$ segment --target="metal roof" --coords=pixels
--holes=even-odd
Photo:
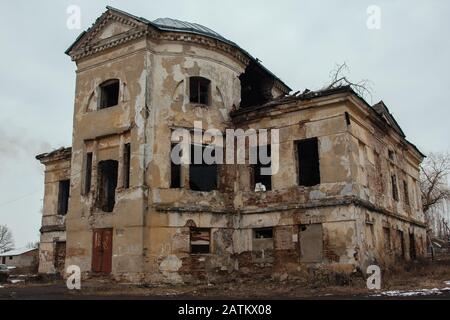
[[[156,25],[159,29],[167,31],[186,31],[200,34],[219,39],[223,41],[231,42],[225,38],[218,33],[209,28],[199,24],[179,20],[170,18],[159,18],[151,22]]]

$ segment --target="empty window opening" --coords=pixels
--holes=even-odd
[[[100,102],[99,109],[102,109],[112,107],[118,105],[119,99],[120,81],[116,79],[112,80],[107,81],[101,85],[100,86]]]
[[[59,185],[58,206],[58,214],[64,216],[67,214],[68,210],[69,199],[70,193],[70,180],[59,181]]]
[[[408,184],[406,180],[403,181],[404,197],[406,205],[410,205],[410,201],[408,188]]]
[[[189,83],[190,81],[190,102],[200,104],[209,105],[210,85],[212,83],[208,79],[200,77],[191,77]]]
[[[171,167],[171,183],[170,187],[173,188],[180,188],[182,187],[181,182],[181,159],[182,155],[181,150],[181,144],[172,144],[171,149],[170,159]]]
[[[265,103],[273,99],[272,90],[274,83],[274,79],[267,75],[267,74],[259,65],[252,61],[246,68],[245,72],[240,75],[239,77],[241,85],[241,100],[240,107],[243,108],[253,106],[257,106]]]
[[[205,155],[205,148],[213,148],[208,146],[192,145],[191,150],[189,172],[189,179],[190,189],[196,191],[209,192],[217,189],[218,172],[218,168],[217,164],[206,164],[203,155],[201,164],[195,164],[195,159],[194,155],[196,151],[200,154]],[[215,152],[214,149],[211,153],[213,158],[215,156]]]
[[[299,185],[308,187],[313,186],[320,184],[320,166],[319,161],[318,140],[316,137],[311,139],[302,140],[297,142],[298,161],[299,177]]]
[[[130,184],[131,164],[131,145],[132,144],[128,143],[124,145],[123,158],[123,187],[126,189],[130,188]]]
[[[86,156],[85,172],[84,183],[84,194],[86,195],[90,193],[91,189],[92,172],[92,168],[93,154],[91,153],[87,153]]]
[[[388,253],[391,249],[391,237],[390,228],[384,227],[383,226],[384,243],[384,248]]]
[[[391,161],[394,161],[395,159],[395,154],[393,150],[388,150],[388,156]]]
[[[253,229],[252,253],[252,257],[254,262],[273,262],[274,238],[274,228],[270,227],[268,228],[263,228]]]
[[[190,241],[191,253],[194,254],[206,254],[210,253],[210,229],[206,228],[191,228],[190,233]]]
[[[309,225],[300,225],[299,229],[300,249],[300,257],[302,262],[311,263],[315,263],[322,262],[323,258],[323,229],[322,224],[313,224]]]
[[[254,238],[257,239],[273,239],[273,228],[262,228],[258,229],[254,229]]]
[[[99,198],[99,207],[102,211],[107,212],[113,212],[115,204],[115,195],[117,186],[118,174],[118,161],[108,160],[106,161],[101,161],[98,166],[99,180],[98,186],[99,186],[98,194]]]
[[[272,175],[262,174],[262,169],[271,169],[271,159],[269,163],[266,159],[262,159],[265,157],[271,158],[271,146],[267,145],[268,146],[260,146],[256,148],[257,156],[257,164],[252,165],[253,177],[253,183],[255,190],[260,189],[257,187],[261,187],[264,189],[261,191],[267,191],[272,190]],[[263,158],[260,157],[262,152]]]
[[[392,194],[393,199],[396,201],[400,200],[399,199],[398,194],[397,179],[396,175],[391,175]]]
[[[410,233],[409,238],[410,236],[410,248],[409,246],[410,252],[410,257],[412,260],[416,260],[416,244],[415,237],[414,233]]]
[[[350,126],[351,125],[351,121],[350,116],[348,112],[345,112],[345,118],[347,126]]]
[[[405,251],[404,236],[403,231],[399,230],[397,230],[397,248],[399,255],[401,259],[404,259],[405,255]]]

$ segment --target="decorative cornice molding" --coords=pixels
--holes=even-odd
[[[214,50],[222,52],[232,56],[244,65],[248,65],[250,60],[241,50],[229,44],[223,42],[217,39],[210,38],[206,36],[188,33],[180,31],[160,31],[147,24],[135,22],[129,18],[123,17],[118,14],[111,12],[107,12],[101,16],[87,32],[86,38],[70,50],[69,54],[74,61],[99,53],[108,49],[116,47],[131,41],[146,37],[150,40],[159,41],[175,41],[202,45]],[[133,29],[117,38],[113,38],[103,43],[100,40],[97,44],[89,45],[96,37],[103,28],[111,21],[118,22],[132,27]]]
[[[42,233],[59,232],[65,232],[66,230],[66,229],[65,225],[51,225],[47,226],[42,226],[40,230],[41,235]]]

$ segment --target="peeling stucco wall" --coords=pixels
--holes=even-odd
[[[57,223],[66,227],[67,249],[66,265],[78,265],[86,276],[91,272],[93,230],[106,228],[113,229],[112,253],[112,276],[135,281],[161,281],[173,283],[200,280],[210,281],[233,274],[247,275],[266,275],[307,272],[310,267],[324,268],[338,272],[350,272],[376,262],[384,266],[397,262],[395,232],[401,229],[405,236],[405,260],[409,260],[409,234],[415,234],[418,257],[424,254],[425,229],[418,190],[418,169],[421,159],[402,139],[386,126],[376,124],[360,102],[345,94],[283,104],[269,109],[257,109],[232,117],[233,112],[239,109],[241,94],[240,76],[246,67],[242,59],[187,37],[182,41],[145,37],[118,44],[99,53],[77,59],[77,75],[71,159],[47,164],[46,181],[56,174],[72,177],[69,212],[64,221],[51,222],[57,197],[52,183],[46,183],[43,226]],[[193,129],[195,121],[201,121],[204,129],[280,129],[280,171],[272,177],[272,191],[254,192],[249,165],[220,165],[218,189],[209,193],[189,190],[188,166],[182,168],[182,188],[170,189],[170,171],[171,131],[178,128]],[[297,140],[318,138],[321,185],[313,187],[298,186],[298,162],[295,146]],[[112,213],[105,213],[96,207],[98,184],[98,163],[103,160],[117,160],[120,166],[115,208]],[[210,106],[189,103],[189,77],[202,76],[210,81]],[[110,79],[117,79],[121,82],[118,106],[99,110],[99,85]],[[190,231],[191,227],[211,229],[209,255],[192,255],[190,245]],[[42,233],[41,272],[51,271],[51,244],[56,233]],[[113,22],[97,35],[104,42],[118,34],[131,32],[129,27]],[[130,188],[123,188],[124,143],[131,144]],[[83,190],[87,151],[93,154],[91,192],[84,195]],[[273,228],[273,238],[254,240],[254,231],[258,228]],[[399,178],[399,201],[393,201],[390,181],[393,172]],[[405,205],[400,181],[408,181],[410,205]],[[383,227],[392,229],[392,247],[386,250]],[[388,150],[396,150],[395,162],[388,159]],[[309,251],[303,247],[309,240],[313,249]],[[274,87],[272,94],[278,96],[282,93]]]

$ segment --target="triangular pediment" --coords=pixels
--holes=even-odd
[[[396,131],[402,136],[405,137],[405,135],[403,131],[391,113],[386,105],[383,101],[380,101],[380,102],[374,105],[373,108],[386,123],[387,123]]]
[[[109,22],[100,30],[99,31],[94,39],[94,41],[98,41],[103,40],[114,37],[127,32],[134,28],[133,27],[133,26],[116,21],[111,21]]]
[[[145,20],[141,18],[138,18],[113,8],[108,8],[108,10],[99,17],[92,27],[82,34],[66,52],[69,55],[75,60],[78,57],[84,53],[95,51],[96,48],[100,48],[111,45],[134,39],[137,34],[141,35],[147,30],[148,26]]]

